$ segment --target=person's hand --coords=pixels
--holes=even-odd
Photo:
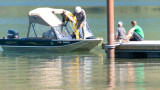
[[[126,39],[130,39],[130,36],[128,35],[126,35]]]
[[[63,13],[66,13],[66,10],[64,10]]]
[[[83,23],[81,23],[80,28],[84,27],[83,26]]]

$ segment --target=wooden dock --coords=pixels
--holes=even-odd
[[[130,41],[125,43],[114,42],[116,43],[112,46],[108,45],[107,43],[103,43],[102,48],[105,49],[105,50],[107,54],[107,48],[110,47],[115,48],[115,57],[118,58],[160,58],[160,41]]]

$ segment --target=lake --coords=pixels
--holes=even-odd
[[[88,52],[55,53],[39,52],[0,52],[0,89],[5,90],[109,90],[107,89],[123,90],[138,89],[142,90],[159,89],[160,82],[160,76],[159,78],[160,70],[160,58],[152,59],[119,59],[117,58],[111,61],[107,59],[104,50],[101,49],[101,45]],[[62,8],[73,12],[76,5],[80,5],[86,11],[88,23],[95,37],[100,37],[104,38],[104,42],[108,41],[107,40],[107,28],[106,1],[104,0],[53,0],[0,0],[0,32],[0,38],[7,37],[7,30],[12,29],[17,30],[21,37],[25,37],[27,33],[28,25],[28,12],[36,8],[41,7]],[[122,21],[127,32],[131,27],[130,21],[136,20],[139,25],[143,28],[145,36],[145,40],[159,40],[160,38],[159,36],[160,32],[159,28],[160,24],[160,0],[115,0],[115,30],[117,27],[117,22]]]

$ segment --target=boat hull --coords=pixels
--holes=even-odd
[[[88,39],[82,40],[84,39],[76,40],[43,40],[27,39],[0,39],[0,43],[3,49],[3,51],[39,51],[56,52],[64,52],[81,51],[89,51],[98,45],[104,40],[100,38],[96,38],[98,39]]]

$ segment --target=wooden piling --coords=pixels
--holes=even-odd
[[[107,49],[108,47],[107,53],[107,57],[110,58],[114,58],[115,56],[114,41],[114,0],[107,0],[107,39],[108,45]]]

